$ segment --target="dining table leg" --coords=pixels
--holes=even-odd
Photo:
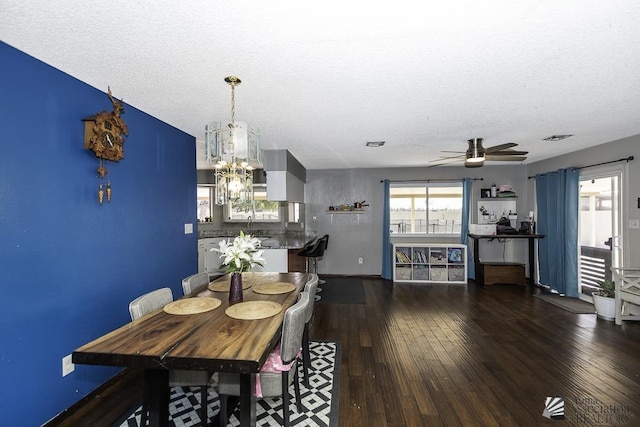
[[[149,426],[167,427],[169,423],[169,371],[164,369],[145,369],[145,387],[147,387],[145,394],[150,399],[147,403],[149,408]]]
[[[256,399],[255,392],[256,374],[248,373],[244,374],[240,374],[240,427],[254,427],[256,424]]]

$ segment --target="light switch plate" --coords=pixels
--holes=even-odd
[[[187,223],[189,224],[184,224],[184,234],[192,234],[193,232],[193,224],[191,223]]]
[[[640,219],[630,219],[629,222],[629,228],[632,229],[640,229]]]

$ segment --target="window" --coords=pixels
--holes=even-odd
[[[276,201],[267,201],[266,184],[254,184],[254,207],[249,204],[243,205],[234,205],[231,201],[225,206],[226,212],[226,221],[231,222],[237,221],[242,222],[248,221],[250,216],[253,222],[280,222],[280,202]]]
[[[200,184],[197,188],[197,216],[199,222],[209,222],[213,220],[211,207],[212,205],[212,194],[213,186],[200,186]]]
[[[390,209],[391,233],[410,234],[448,234],[459,235],[461,231],[462,209],[463,202],[462,183],[457,184],[451,183],[430,183],[425,182],[411,184],[403,183],[391,184],[390,191]]]

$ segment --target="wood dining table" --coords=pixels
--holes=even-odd
[[[307,273],[243,273],[243,284],[252,286],[243,291],[244,302],[257,301],[270,301],[281,305],[282,309],[277,313],[265,318],[253,320],[241,320],[231,317],[225,313],[229,307],[228,292],[211,290],[230,282],[230,274],[217,278],[209,285],[184,298],[217,298],[222,302],[219,307],[202,313],[185,315],[169,314],[162,309],[150,313],[80,347],[73,352],[72,361],[77,364],[104,365],[143,368],[148,399],[150,425],[167,426],[169,422],[169,369],[202,370],[240,374],[240,426],[254,426],[256,418],[255,377],[280,337],[285,310],[295,303],[308,278]],[[256,293],[252,289],[268,283],[292,283],[296,288],[283,294],[270,294]]]

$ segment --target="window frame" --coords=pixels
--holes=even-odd
[[[253,184],[254,202],[249,208],[245,209],[244,215],[233,215],[234,205],[230,200],[224,207],[225,222],[234,222],[238,223],[247,222],[250,215],[251,217],[251,221],[255,223],[277,223],[281,222],[283,217],[280,202],[267,201],[266,184]],[[277,209],[270,211],[272,215],[276,215],[276,211],[278,217],[266,219],[263,217],[260,218],[256,217],[256,204],[264,203],[273,203],[277,204]]]
[[[455,181],[441,182],[416,181],[411,183],[404,182],[390,183],[389,202],[389,215],[391,223],[389,232],[391,236],[414,237],[457,237],[461,234],[463,201],[463,183]],[[433,216],[433,209],[429,209],[430,199],[436,198],[431,190],[436,188],[454,188],[459,189],[459,194],[460,213],[451,226],[451,232],[446,232],[447,223],[444,223],[445,231],[431,232],[429,231],[431,227],[430,220]],[[415,220],[422,220],[426,221],[425,232],[402,231],[400,223],[393,225],[393,204],[392,199],[397,198],[402,198],[402,194],[394,194],[394,189],[405,189],[409,191],[412,189],[422,189],[424,192],[424,214],[421,219],[415,212],[422,212],[416,205],[415,201],[420,198],[417,192],[413,194],[408,193],[406,198],[411,198],[410,207],[411,212],[410,217],[409,227],[416,227]],[[452,194],[458,194],[457,190]]]

